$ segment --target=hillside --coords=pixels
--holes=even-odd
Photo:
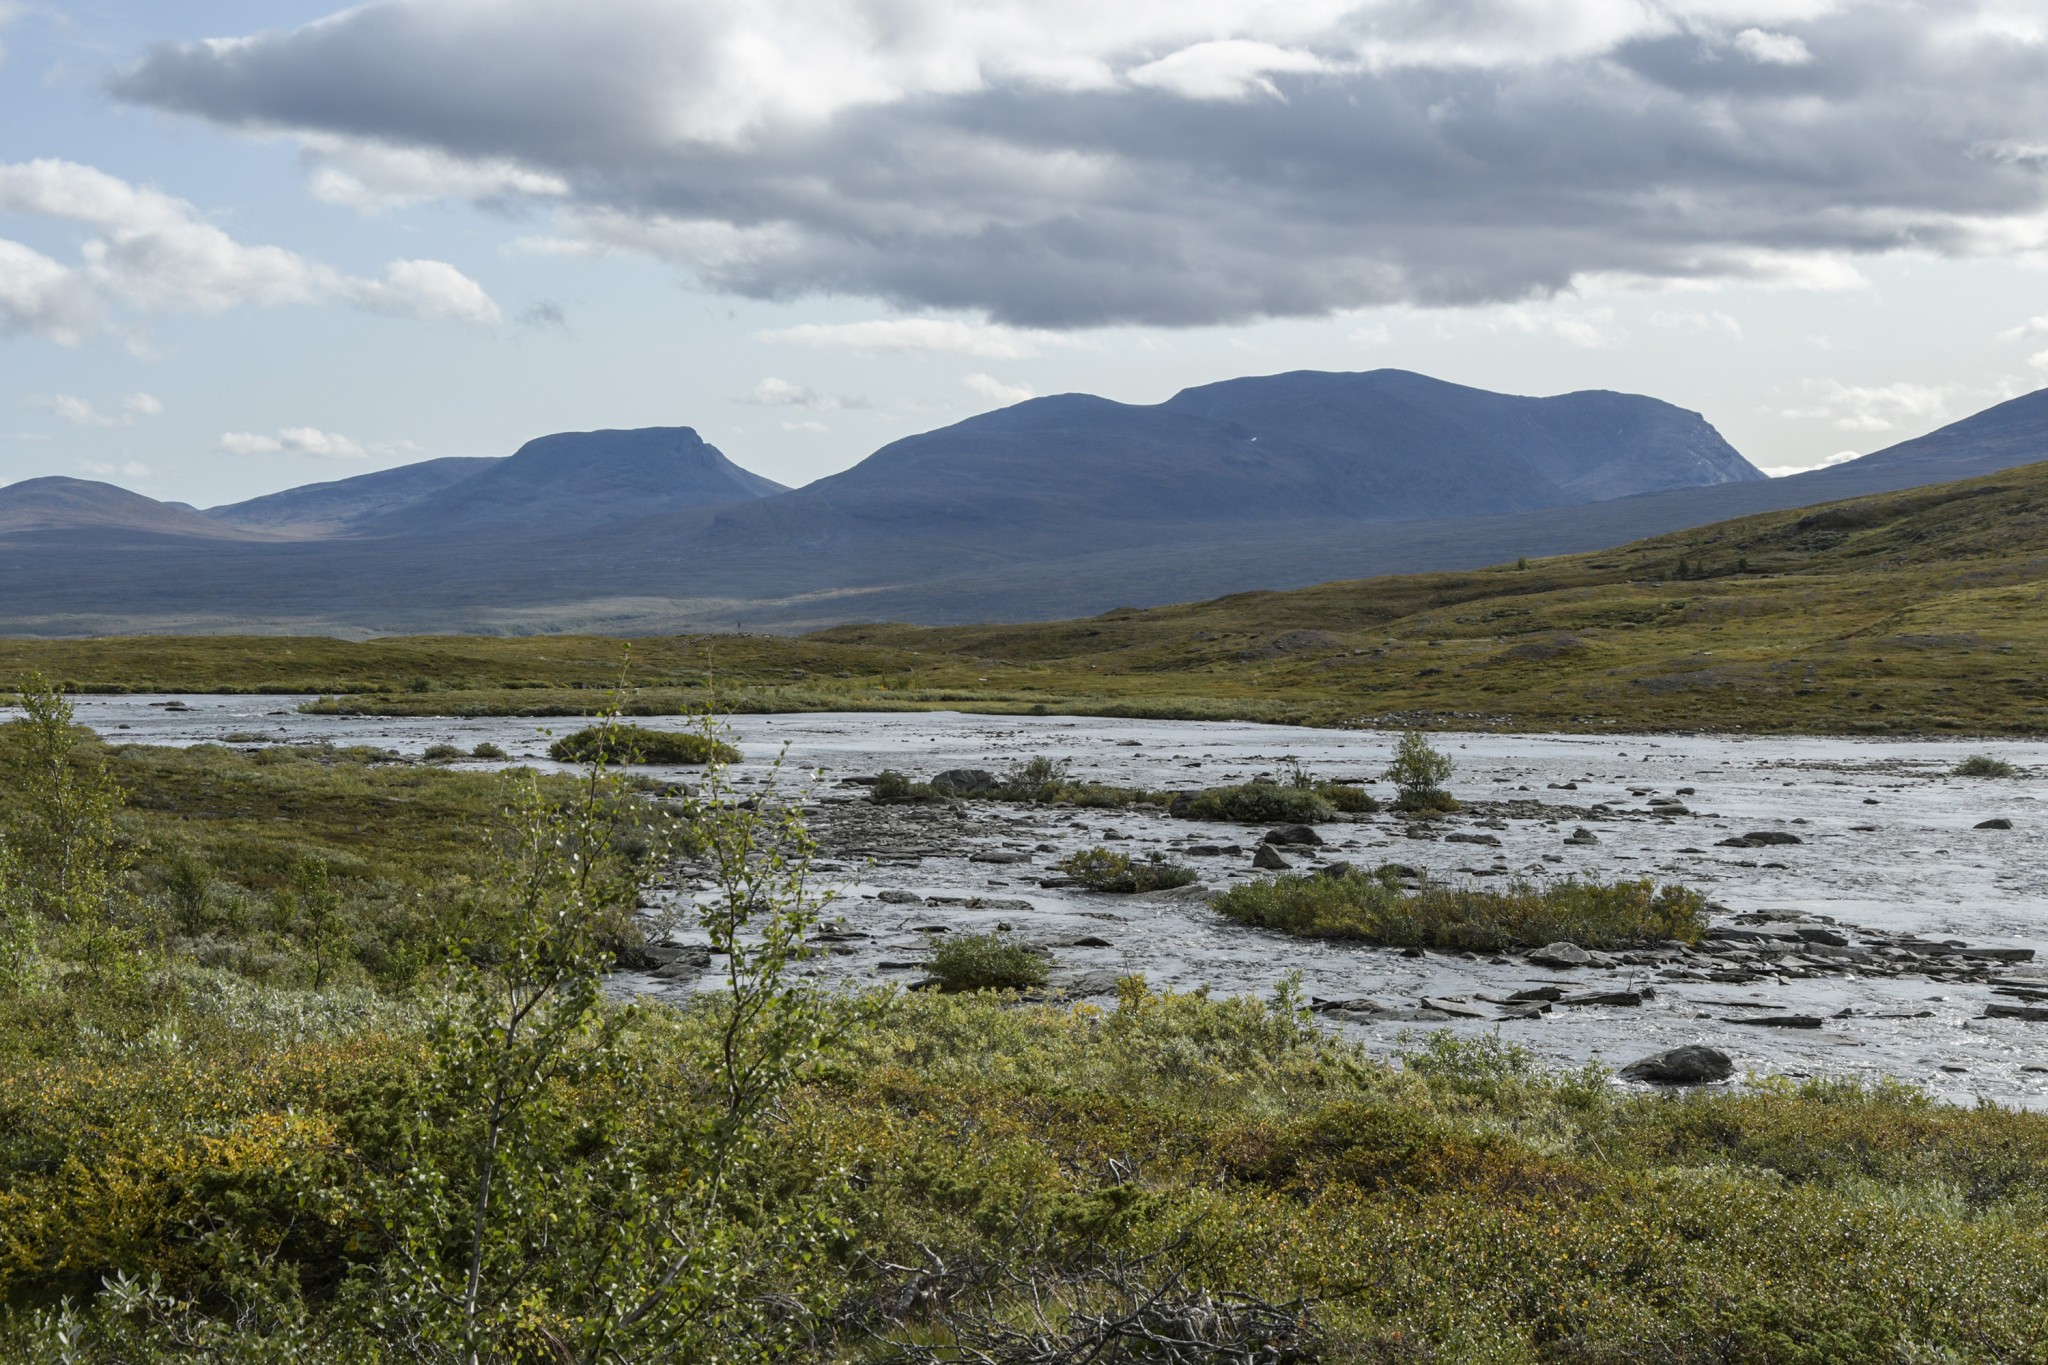
[[[1328,724],[1617,731],[1713,728],[1771,732],[2041,732],[2048,727],[2048,462],[1989,477],[1721,523],[1603,551],[1464,572],[1377,578],[1046,624],[959,628],[848,626],[801,637],[702,635],[634,641],[632,709],[658,714],[704,703],[750,710],[949,708],[1308,721]],[[301,691],[334,694],[337,709],[375,712],[581,714],[616,677],[623,657],[619,640],[556,636],[524,639],[398,638],[354,644],[324,639],[158,638],[0,642],[0,678],[37,668],[89,689]]]
[[[305,485],[204,511],[208,518],[236,526],[316,537],[350,534],[366,522],[409,505],[471,477],[499,461],[489,457],[450,457],[419,462],[339,480]]]
[[[242,528],[217,522],[188,507],[157,501],[107,483],[57,476],[26,480],[0,487],[0,536],[79,531],[95,533],[105,544],[125,543],[138,537],[189,538],[201,541],[255,539]]]

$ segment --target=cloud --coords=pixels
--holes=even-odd
[[[793,342],[818,347],[864,351],[903,352],[940,352],[996,359],[1017,359],[1037,355],[1042,347],[1064,341],[1057,333],[953,320],[928,318],[901,318],[838,324],[805,324],[759,333],[762,340]]]
[[[1763,472],[1773,477],[1782,477],[1841,464],[1859,458],[1861,453],[1855,450],[1842,450],[1811,464],[1786,466],[1764,466]]]
[[[1809,401],[1805,405],[1784,409],[1777,414],[1783,418],[1827,421],[1839,430],[1865,432],[1889,432],[1902,428],[1929,429],[1946,421],[1952,404],[1961,391],[1959,386],[1901,382],[1878,386],[1846,385],[1834,380],[1807,381],[1801,386]]]
[[[1625,332],[1617,325],[1612,308],[1599,308],[1576,313],[1547,308],[1519,305],[1497,310],[1487,321],[1487,325],[1495,332],[1510,331],[1557,339],[1577,347],[1588,349],[1603,347],[1625,336]]]
[[[335,459],[361,459],[370,457],[372,450],[345,436],[309,427],[284,428],[273,435],[234,432],[222,434],[215,446],[219,451],[231,455],[262,456],[282,454]]]
[[[214,313],[236,308],[343,301],[369,310],[413,318],[485,323],[497,320],[497,309],[482,288],[451,265],[435,261],[395,261],[379,280],[353,277],[278,246],[243,244],[200,215],[193,205],[153,189],[138,187],[90,166],[54,159],[0,165],[0,212],[69,224],[85,229],[77,265],[64,264],[16,242],[0,239],[0,331],[26,333],[67,345],[79,344],[102,331],[123,308],[142,314]]]
[[[1719,310],[1660,310],[1652,311],[1648,320],[1653,326],[1694,335],[1722,335],[1739,340],[1743,335],[1741,324],[1734,316]]]
[[[2004,342],[2010,342],[2037,338],[2043,336],[2048,336],[2048,315],[2039,315],[2020,325],[2004,330],[1997,334],[1997,340]]]
[[[865,409],[871,405],[863,398],[823,394],[809,388],[781,378],[771,376],[760,381],[751,392],[737,401],[759,406],[800,408],[815,410],[848,410]]]
[[[1736,33],[1732,46],[1751,61],[1763,65],[1797,66],[1811,63],[1814,59],[1813,53],[1799,37],[1751,27]]]
[[[151,478],[153,472],[150,467],[138,461],[129,460],[119,464],[87,461],[81,461],[78,466],[82,472],[104,479],[119,477],[135,480]]]
[[[60,419],[75,427],[116,428],[132,426],[139,420],[162,415],[164,407],[161,401],[149,393],[137,392],[123,397],[114,411],[103,413],[86,400],[72,395],[55,395],[40,403]]]
[[[976,393],[1003,404],[1013,404],[1035,397],[1035,391],[1027,387],[1008,385],[985,373],[973,373],[964,377],[963,384]]]
[[[829,295],[875,299],[903,312],[978,315],[1025,332],[1117,324],[1194,325],[1375,307],[1526,304],[1602,280],[1669,288],[1745,283],[1785,288],[1860,287],[1856,258],[1903,251],[1954,256],[2048,251],[2047,43],[2013,0],[1478,0],[1448,5],[1416,0],[804,0],[615,0],[594,8],[541,0],[370,0],[302,28],[158,47],[112,83],[123,99],[242,130],[301,138],[319,194],[369,207],[437,193],[489,202],[521,200],[550,221],[525,247],[560,254],[635,252],[674,264],[707,288],[770,301]]]

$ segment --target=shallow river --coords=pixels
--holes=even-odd
[[[784,786],[810,792],[842,897],[831,909],[854,934],[820,970],[846,979],[909,982],[930,929],[975,930],[1005,923],[1030,940],[1098,939],[1109,945],[1055,947],[1056,978],[1098,988],[1110,973],[1140,971],[1156,986],[1266,993],[1292,969],[1315,997],[1370,997],[1390,1006],[1509,993],[1536,983],[1597,990],[1655,984],[1654,997],[1637,1006],[1561,1008],[1532,1021],[1457,1020],[1428,1026],[1501,1033],[1557,1063],[1623,1062],[1678,1043],[1709,1042],[1759,1074],[1901,1076],[1948,1098],[2048,1107],[2048,1022],[1980,1018],[1993,996],[1985,983],[1847,974],[1765,979],[1744,985],[1670,981],[1647,968],[1549,973],[1526,963],[1299,942],[1231,926],[1188,895],[1118,898],[1038,885],[1064,853],[1123,835],[1127,852],[1237,844],[1242,853],[1181,857],[1212,885],[1244,878],[1262,828],[1198,824],[1135,813],[1029,809],[980,803],[928,815],[909,837],[871,861],[840,848],[870,811],[842,779],[897,768],[926,778],[949,767],[1004,769],[1035,754],[1072,760],[1075,777],[1160,790],[1237,782],[1299,759],[1321,777],[1370,779],[1386,767],[1392,735],[1253,725],[921,713],[736,717],[731,730],[745,757],[736,780],[752,786],[787,746]],[[1801,911],[1876,930],[2048,951],[2048,744],[2019,742],[1448,734],[1431,737],[1457,763],[1450,789],[1466,802],[1539,802],[1558,809],[1443,828],[1494,835],[1499,847],[1404,836],[1404,825],[1384,815],[1323,827],[1327,856],[1367,865],[1396,860],[1442,877],[1648,875],[1697,887],[1729,912]],[[259,733],[274,741],[365,742],[413,756],[432,743],[498,743],[520,761],[544,755],[542,725],[565,734],[577,720],[361,718],[299,715],[295,697],[80,697],[78,715],[114,740],[177,745]],[[1762,1007],[1829,1017],[1822,1029],[1795,1032],[1727,1024],[1729,1013]],[[1948,772],[1975,752],[2004,758],[2022,770],[2016,779],[1961,779]],[[1376,1048],[1396,1048],[1421,1025],[1342,1025]],[[1802,844],[1748,849],[1716,848],[1717,840],[1754,831],[1797,833]],[[1650,819],[1645,802],[1683,789],[1688,815]],[[971,851],[1026,853],[1015,866],[969,862]],[[932,898],[1004,900],[1002,908],[931,903]],[[917,893],[925,904],[880,900],[882,891]],[[2010,831],[1973,828],[1990,817],[2010,818]],[[689,990],[635,977],[634,989]],[[1581,825],[1599,842],[1564,842]]]

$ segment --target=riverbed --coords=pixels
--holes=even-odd
[[[1390,1017],[1331,1023],[1380,1051],[1406,1047],[1428,1028],[1500,1033],[1555,1064],[1620,1063],[1681,1043],[1710,1043],[1755,1075],[1901,1077],[1943,1097],[2048,1108],[2048,1022],[1985,1017],[1986,1008],[2038,984],[2048,1000],[2048,962],[1971,975],[1773,967],[1732,985],[1645,962],[1548,971],[1519,958],[1401,952],[1295,940],[1234,926],[1206,907],[1205,893],[1248,877],[1263,827],[1192,823],[1152,811],[1088,811],[968,802],[878,809],[854,780],[891,768],[925,778],[951,768],[1005,769],[1034,755],[1069,761],[1075,778],[1158,790],[1240,783],[1301,762],[1321,778],[1372,781],[1385,769],[1395,735],[1244,724],[926,713],[736,716],[729,729],[744,758],[732,775],[743,792],[770,780],[807,803],[820,843],[837,939],[814,969],[838,981],[912,983],[933,935],[998,927],[1051,947],[1055,981],[1081,997],[1103,994],[1117,975],[1141,972],[1153,986],[1265,995],[1296,970],[1312,997],[1373,1000]],[[1403,863],[1436,878],[1648,877],[1692,885],[1717,903],[1716,923],[1836,923],[1849,943],[1897,938],[2048,952],[2048,743],[1786,737],[1436,734],[1431,741],[1455,760],[1450,788],[1468,810],[1431,825],[1367,815],[1320,827],[1323,848],[1288,851],[1296,865]],[[370,744],[415,758],[431,744],[498,744],[517,762],[544,764],[548,734],[577,729],[580,720],[385,718],[301,714],[298,697],[78,697],[78,717],[115,741]],[[1133,854],[1165,853],[1200,873],[1201,888],[1130,898],[1043,884],[1066,853],[1100,844]],[[1561,1006],[1535,1018],[1499,1021],[1497,1001],[1537,985],[1641,995],[1640,1004]],[[2019,777],[1975,780],[1951,775],[1960,759],[1979,752],[2011,762]],[[696,982],[621,976],[621,988],[686,994]],[[1820,1028],[1782,1030],[1737,1021],[1779,1015],[1819,1017]],[[1729,848],[1720,841],[1753,833],[1789,834],[1800,842]],[[690,782],[690,769],[649,771]]]

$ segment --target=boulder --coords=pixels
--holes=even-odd
[[[1973,827],[1979,830],[2009,830],[2013,828],[2013,823],[2009,818],[1997,817],[1980,822]]]
[[[1325,842],[1312,827],[1303,823],[1274,828],[1265,835],[1263,843],[1284,846],[1322,846]]]
[[[946,770],[932,778],[930,784],[934,791],[947,796],[971,796],[981,794],[1001,788],[1002,782],[996,775],[986,770],[967,768]]]
[[[1776,1015],[1726,1019],[1722,1022],[1751,1026],[1796,1029],[1820,1029],[1823,1021],[1819,1017],[1800,1015]]]
[[[1271,844],[1261,843],[1253,854],[1252,864],[1254,868],[1276,871],[1282,871],[1290,869],[1292,865]]]
[[[1453,833],[1445,836],[1445,842],[1451,842],[1499,847],[1502,843],[1496,836],[1489,834]]]
[[[970,855],[969,861],[977,863],[1010,865],[1028,863],[1032,860],[1027,853],[1003,850],[981,850]]]
[[[1622,1078],[1655,1085],[1686,1086],[1706,1084],[1729,1079],[1734,1073],[1734,1064],[1728,1055],[1716,1049],[1700,1045],[1687,1045],[1647,1057],[1622,1068],[1619,1074]]]
[[[1599,839],[1593,832],[1581,826],[1574,829],[1573,833],[1564,840],[1567,844],[1589,845],[1598,843]]]
[[[1527,960],[1533,964],[1562,970],[1589,966],[1595,961],[1594,956],[1587,950],[1573,943],[1560,941],[1532,950],[1526,954]]]

